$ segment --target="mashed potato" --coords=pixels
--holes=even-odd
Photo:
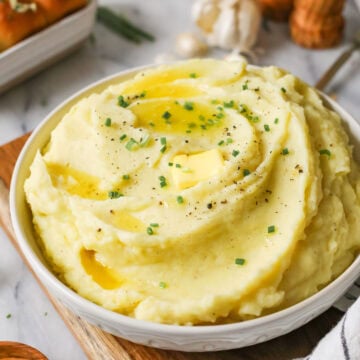
[[[241,62],[227,62],[208,59],[183,62],[141,72],[131,80],[110,87],[100,94],[94,94],[78,102],[61,121],[52,133],[50,142],[35,158],[25,185],[26,195],[32,211],[34,225],[49,263],[59,278],[82,296],[109,309],[140,319],[171,324],[198,324],[232,322],[257,317],[289,306],[315,293],[335,278],[351,264],[360,249],[360,175],[338,115],[326,108],[316,91],[292,75],[275,67],[252,68]]]

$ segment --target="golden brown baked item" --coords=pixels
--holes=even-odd
[[[294,10],[291,15],[290,23],[291,35],[295,42],[305,47],[312,48],[326,48],[334,46],[340,42],[343,34],[344,20],[342,13],[345,0],[295,0]]]
[[[12,9],[8,1],[0,2],[0,51],[3,51],[26,37],[43,28],[48,24],[41,8],[34,11],[29,11],[22,13],[20,13]],[[23,3],[28,3],[31,1],[23,1]]]
[[[9,1],[5,0],[0,2],[0,52],[10,47],[30,35],[50,25],[70,13],[86,5],[87,0],[21,0],[20,4],[25,4],[36,3],[36,9],[23,12],[18,11],[10,6]]]

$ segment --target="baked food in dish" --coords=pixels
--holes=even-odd
[[[20,2],[5,0],[0,3],[0,51],[4,51],[23,39],[48,26],[70,13],[86,5],[88,0],[36,0],[32,1],[28,0],[24,0]]]

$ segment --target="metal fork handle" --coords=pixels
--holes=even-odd
[[[323,90],[325,87],[327,85],[337,72],[346,62],[350,57],[355,50],[359,48],[359,43],[354,43],[351,47],[344,51],[331,66],[324,74],[321,78],[315,85],[316,89]]]

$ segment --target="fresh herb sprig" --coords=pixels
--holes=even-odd
[[[140,43],[144,40],[150,41],[154,41],[155,39],[153,35],[139,28],[133,24],[122,15],[120,14],[116,14],[108,8],[103,6],[99,6],[97,12],[97,20],[105,26],[119,35],[135,43]]]

